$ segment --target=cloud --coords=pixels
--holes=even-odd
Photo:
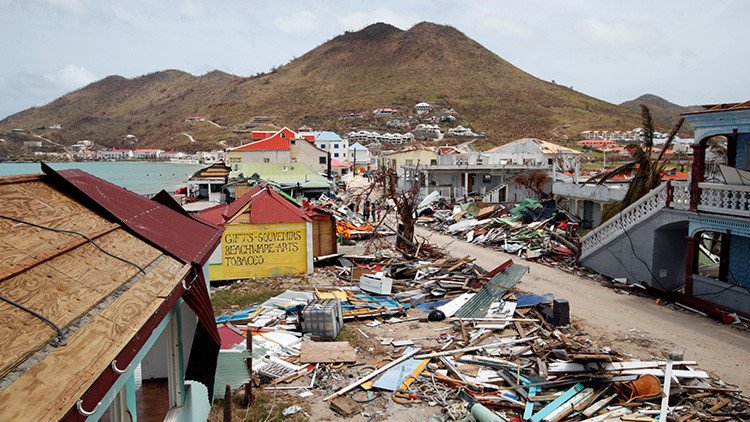
[[[80,0],[46,0],[46,3],[56,8],[65,12],[77,15],[85,15],[88,11],[88,5],[84,1]]]
[[[80,88],[98,79],[95,74],[83,67],[71,64],[52,73],[42,75],[53,84],[57,88],[68,91]]]
[[[179,5],[178,10],[181,17],[188,19],[194,19],[202,17],[206,15],[207,10],[204,4],[193,0],[183,0]]]
[[[75,65],[69,65],[56,71],[44,74],[25,72],[20,72],[8,77],[0,77],[0,119],[4,116],[14,113],[29,107],[43,105],[66,93],[84,86],[96,80],[97,76],[83,67]]]
[[[575,27],[578,32],[585,37],[591,40],[612,45],[629,45],[643,42],[650,37],[649,31],[646,29],[637,25],[620,23],[607,23],[594,19],[584,19],[576,23]]]
[[[502,33],[519,38],[529,38],[533,33],[532,29],[526,24],[520,21],[506,18],[493,14],[489,14],[480,18],[475,25],[479,28],[483,30]]]
[[[339,24],[346,30],[359,30],[371,24],[378,22],[388,23],[402,29],[407,29],[421,21],[416,15],[398,13],[386,8],[379,8],[368,12],[360,11],[347,13],[339,16],[338,19]]]
[[[273,19],[273,23],[277,28],[283,32],[295,34],[310,33],[316,32],[319,27],[317,16],[312,12],[306,10],[302,10],[293,14],[283,15],[278,15]]]

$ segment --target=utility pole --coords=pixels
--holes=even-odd
[[[353,155],[353,176],[356,176],[356,163],[357,165],[356,158],[357,150],[355,147]]]

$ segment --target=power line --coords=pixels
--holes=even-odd
[[[0,218],[42,229],[54,232],[81,236],[98,249],[105,254],[111,257],[131,265],[138,269],[141,273],[146,274],[143,268],[131,261],[111,253],[101,247],[91,238],[87,235],[78,231],[59,229],[31,222],[18,218],[0,214]],[[66,337],[61,328],[44,316],[29,308],[4,296],[0,295],[1,300],[26,312],[39,319],[51,327],[56,331],[58,337],[50,342],[54,347],[65,345],[67,341]]]

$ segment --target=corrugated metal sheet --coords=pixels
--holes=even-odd
[[[42,170],[50,176],[89,198],[109,213],[122,224],[150,243],[186,263],[192,262],[203,265],[220,241],[220,232],[218,228],[210,224],[183,215],[163,205],[77,169],[56,171],[42,163]]]
[[[508,268],[494,276],[491,280],[482,287],[479,292],[455,313],[454,317],[461,318],[479,318],[484,317],[489,309],[491,304],[498,301],[507,291],[515,286],[520,280],[523,275],[528,271],[529,267],[517,264],[513,264]]]
[[[268,185],[260,185],[253,188],[246,194],[236,200],[229,205],[225,212],[225,219],[231,219],[249,203],[250,224],[264,224],[287,223],[298,222],[303,221],[308,222],[312,221],[302,209],[291,203]]]

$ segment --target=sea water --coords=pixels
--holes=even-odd
[[[63,163],[48,163],[54,170],[78,169],[140,194],[150,194],[157,193],[163,189],[172,194],[177,188],[185,186],[188,178],[198,170],[205,166],[195,164],[156,162],[65,162]],[[0,176],[41,173],[41,165],[37,163],[0,163]]]

